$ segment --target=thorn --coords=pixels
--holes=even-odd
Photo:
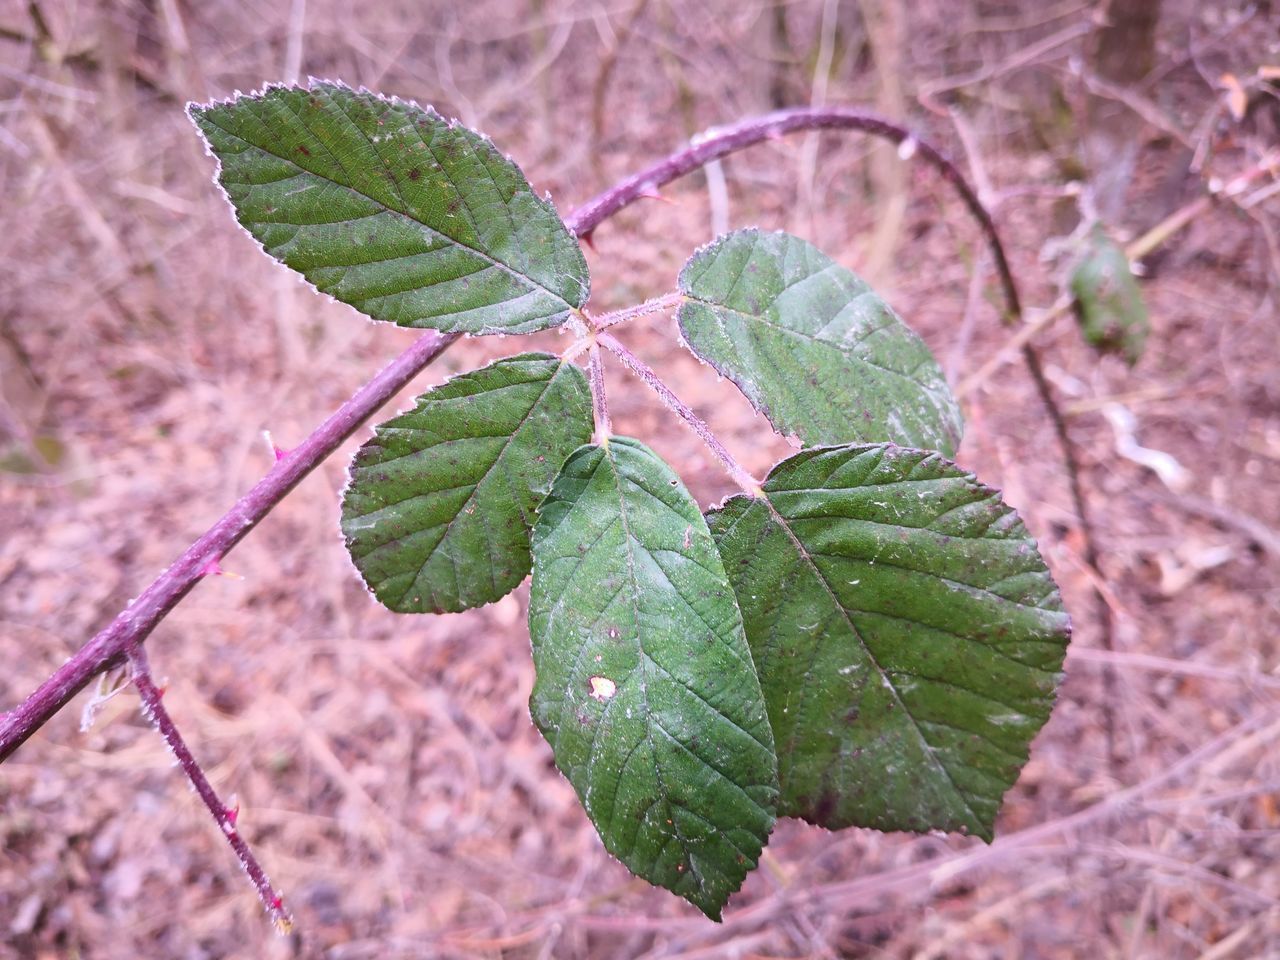
[[[244,576],[230,571],[224,570],[221,566],[218,558],[213,558],[200,571],[200,576],[222,576],[236,580],[245,580]]]
[[[638,193],[638,197],[656,200],[673,205],[676,202],[662,195],[655,187],[647,187]]]
[[[227,820],[232,826],[236,825],[240,811],[240,805],[237,798],[233,795],[231,799],[231,803],[224,808],[224,812]]]
[[[270,430],[263,430],[263,436],[268,446],[272,452],[275,462],[279,462],[288,456],[289,452],[277,445],[274,441]]]
[[[594,228],[580,235],[579,239],[594,253],[599,253],[594,243],[593,237],[594,233]]]

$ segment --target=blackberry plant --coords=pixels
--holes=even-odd
[[[565,220],[488,139],[415,104],[318,81],[190,108],[239,222],[271,256],[372,319],[431,331],[320,427],[113,623],[21,706],[0,718],[1,760],[96,675],[127,662],[144,703],[282,925],[289,915],[165,711],[140,645],[152,628],[286,492],[373,411],[460,335],[524,334],[561,327],[573,334],[562,353],[518,352],[423,393],[412,409],[381,423],[355,456],[342,500],[341,529],[355,566],[378,601],[401,614],[444,614],[498,601],[532,574],[528,621],[535,672],[530,712],[608,850],[635,874],[677,893],[714,920],[760,857],[777,817],[796,817],[827,828],[966,832],[990,840],[997,813],[1054,701],[1070,629],[1058,592],[1030,534],[997,493],[953,461],[963,432],[959,406],[930,350],[862,279],[799,237],[750,229],[732,232],[693,252],[668,293],[621,311],[594,313],[581,239],[622,206],[710,160],[764,138],[798,129],[854,128],[885,137],[922,156],[958,189],[991,243],[1013,313],[1017,295],[992,222],[960,174],[940,153],[891,122],[841,109],[781,112],[718,131],[607,192]],[[680,342],[729,381],[800,450],[755,479],[684,402],[616,336],[628,319],[673,312]],[[701,436],[741,492],[704,512],[670,465],[610,422],[601,353],[612,353]]]

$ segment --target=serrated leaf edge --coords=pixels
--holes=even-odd
[[[338,513],[338,522],[333,525],[336,530],[350,569],[372,600],[382,608],[394,613],[403,613],[387,605],[377,598],[372,586],[364,576],[352,557],[346,535],[343,531],[343,505],[355,480],[356,456],[367,444],[378,437],[378,431],[389,422],[416,411],[423,397],[452,383],[493,367],[500,363],[519,360],[559,360],[560,364],[556,372],[549,378],[539,399],[540,400],[553,381],[566,366],[576,366],[557,355],[543,351],[529,351],[499,358],[481,367],[456,373],[414,397],[408,406],[399,409],[391,416],[370,428],[372,435],[359,446],[349,459],[344,475],[344,482],[337,497]],[[534,509],[533,522],[527,525],[527,530],[531,533],[542,506],[558,474],[558,470],[545,490],[541,490],[541,498]],[[505,598],[510,592],[502,596],[465,609],[479,609]],[[465,503],[470,503],[474,494],[474,490]],[[529,578],[528,573],[519,583]]]
[[[350,309],[369,324],[399,326],[403,329],[436,330],[432,326],[408,327],[374,318],[355,307],[320,289],[303,274],[272,255],[265,246],[240,220],[233,201],[221,181],[223,164],[199,124],[197,113],[223,106],[233,106],[241,99],[262,99],[275,90],[307,92],[323,86],[338,88],[357,94],[368,94],[397,105],[414,108],[443,121],[451,128],[462,127],[481,139],[515,167],[538,202],[554,215],[577,245],[585,279],[582,289],[581,303],[576,306],[569,305],[569,318],[575,321],[580,310],[589,300],[591,289],[591,276],[578,238],[561,216],[549,191],[539,196],[521,166],[486,134],[468,126],[459,119],[442,114],[429,104],[424,107],[414,99],[385,94],[362,85],[354,88],[342,80],[330,80],[308,75],[306,87],[298,83],[266,82],[259,88],[246,93],[237,88],[227,97],[212,99],[206,102],[188,100],[184,105],[184,112],[197,133],[205,154],[215,161],[211,181],[231,211],[234,225],[246,235],[267,259],[314,293],[330,302]],[[441,335],[475,337],[498,334],[521,335],[499,330],[448,332],[438,331]],[[472,251],[491,260],[488,254]],[[556,329],[562,323],[544,329]],[[559,295],[545,290],[559,299]]]
[[[916,466],[934,460],[960,471],[963,476],[955,478],[971,481],[1004,503],[1001,491],[982,482],[975,474],[938,452],[903,446],[891,443],[850,443],[812,446],[773,465],[761,486],[764,495],[759,498],[750,498],[743,494],[733,494],[705,513],[720,512],[732,501],[741,500],[749,505],[760,499],[772,519],[784,533],[821,586],[853,636],[857,639],[863,653],[874,667],[882,685],[892,693],[895,701],[909,719],[919,741],[935,767],[942,773],[957,798],[963,803],[973,822],[975,836],[990,843],[994,835],[994,825],[984,823],[937,754],[936,748],[926,739],[914,715],[907,707],[898,690],[854,624],[830,584],[795,533],[770,500],[768,486],[776,471],[795,456],[811,456],[847,448],[908,450],[927,454]],[[1064,649],[1071,639],[1072,625],[1068,615],[1063,630]],[[1041,556],[1037,540],[1027,531],[1027,542]],[[1060,684],[1055,687],[1046,717],[1050,712],[1060,693]],[[1054,587],[1052,594],[1062,607],[1060,590],[1052,579]]]

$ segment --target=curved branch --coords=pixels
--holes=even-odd
[[[658,188],[715,160],[749,146],[793,132],[818,129],[855,130],[872,134],[918,154],[952,185],[981,228],[991,250],[1000,279],[1010,319],[1021,319],[1022,311],[1018,290],[996,227],[990,215],[962,173],[942,152],[913,134],[909,128],[869,112],[839,107],[820,107],[778,111],[732,125],[709,130],[697,137],[692,145],[627,178],[574,211],[565,222],[577,236],[589,236],[599,224],[642,197],[652,196]]]
[[[297,448],[287,455],[125,610],[75,654],[18,707],[0,717],[0,763],[55,714],[98,673],[122,662],[131,646],[141,643],[203,577],[217,570],[217,562],[308,474],[329,456],[367,418],[458,338],[433,332],[423,336],[340,407]],[[818,129],[853,129],[876,135],[899,145],[908,144],[952,184],[980,226],[991,248],[1011,318],[1020,318],[1022,305],[994,222],[960,171],[938,150],[917,138],[905,127],[870,113],[834,107],[780,111],[705,133],[695,143],[623,181],[574,211],[565,222],[576,236],[587,238],[599,224],[641,197],[715,159],[757,143],[795,131]],[[1053,411],[1053,399],[1041,391]],[[1043,377],[1035,377],[1038,388],[1044,384]]]
[[[430,331],[362,387],[297,447],[281,458],[265,476],[104,629],[76,653],[18,707],[0,717],[0,763],[10,755],[56,713],[97,674],[124,661],[130,648],[141,643],[204,576],[217,572],[219,560],[269,513],[301,480],[327,458],[362,423],[459,337]]]

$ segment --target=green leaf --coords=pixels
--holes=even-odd
[[[793,434],[809,445],[883,439],[954,454],[964,430],[959,408],[928,348],[861,279],[803,240],[780,232],[765,233],[749,228],[726,235],[695,253],[680,272],[679,288],[686,298],[677,315],[684,338],[693,352],[735,383],[781,434]]]
[[[458,611],[497,600],[515,588],[531,570],[530,537],[535,511],[567,456],[590,438],[593,423],[589,390],[580,369],[549,354],[533,353],[510,357],[456,378],[418,397],[416,408],[376,427],[375,437],[357,451],[342,506],[342,530],[356,566],[380,602],[398,612]]]
[[[1149,331],[1149,319],[1146,306],[1124,250],[1108,238],[1100,224],[1095,226],[1088,239],[1084,257],[1073,272],[1070,281],[1076,315],[1086,341],[1102,352],[1120,354],[1131,367],[1140,359]]]
[[[828,827],[865,826],[888,830],[962,830],[990,839],[1002,796],[1026,761],[1030,741],[1050,714],[1069,636],[1069,624],[1054,583],[1022,523],[991,489],[935,453],[880,444],[809,449],[778,464],[763,485],[764,499],[734,497],[708,519],[738,597],[777,743],[782,798],[778,812]]]
[[[233,205],[239,222],[276,258],[301,273],[320,290],[378,320],[451,332],[525,333],[560,325],[588,299],[589,279],[583,254],[549,202],[534,194],[521,171],[487,139],[428,108],[314,80],[308,88],[272,87],[259,94],[190,108],[190,114],[220,162],[219,181]]]
[[[697,505],[669,467],[639,441],[614,437],[606,446],[586,445],[570,456],[540,512],[534,535],[530,622],[536,677],[531,699],[532,717],[553,748],[556,763],[574,786],[607,849],[635,873],[686,898],[713,919],[758,859],[773,824],[778,789],[772,736],[734,595]]]

